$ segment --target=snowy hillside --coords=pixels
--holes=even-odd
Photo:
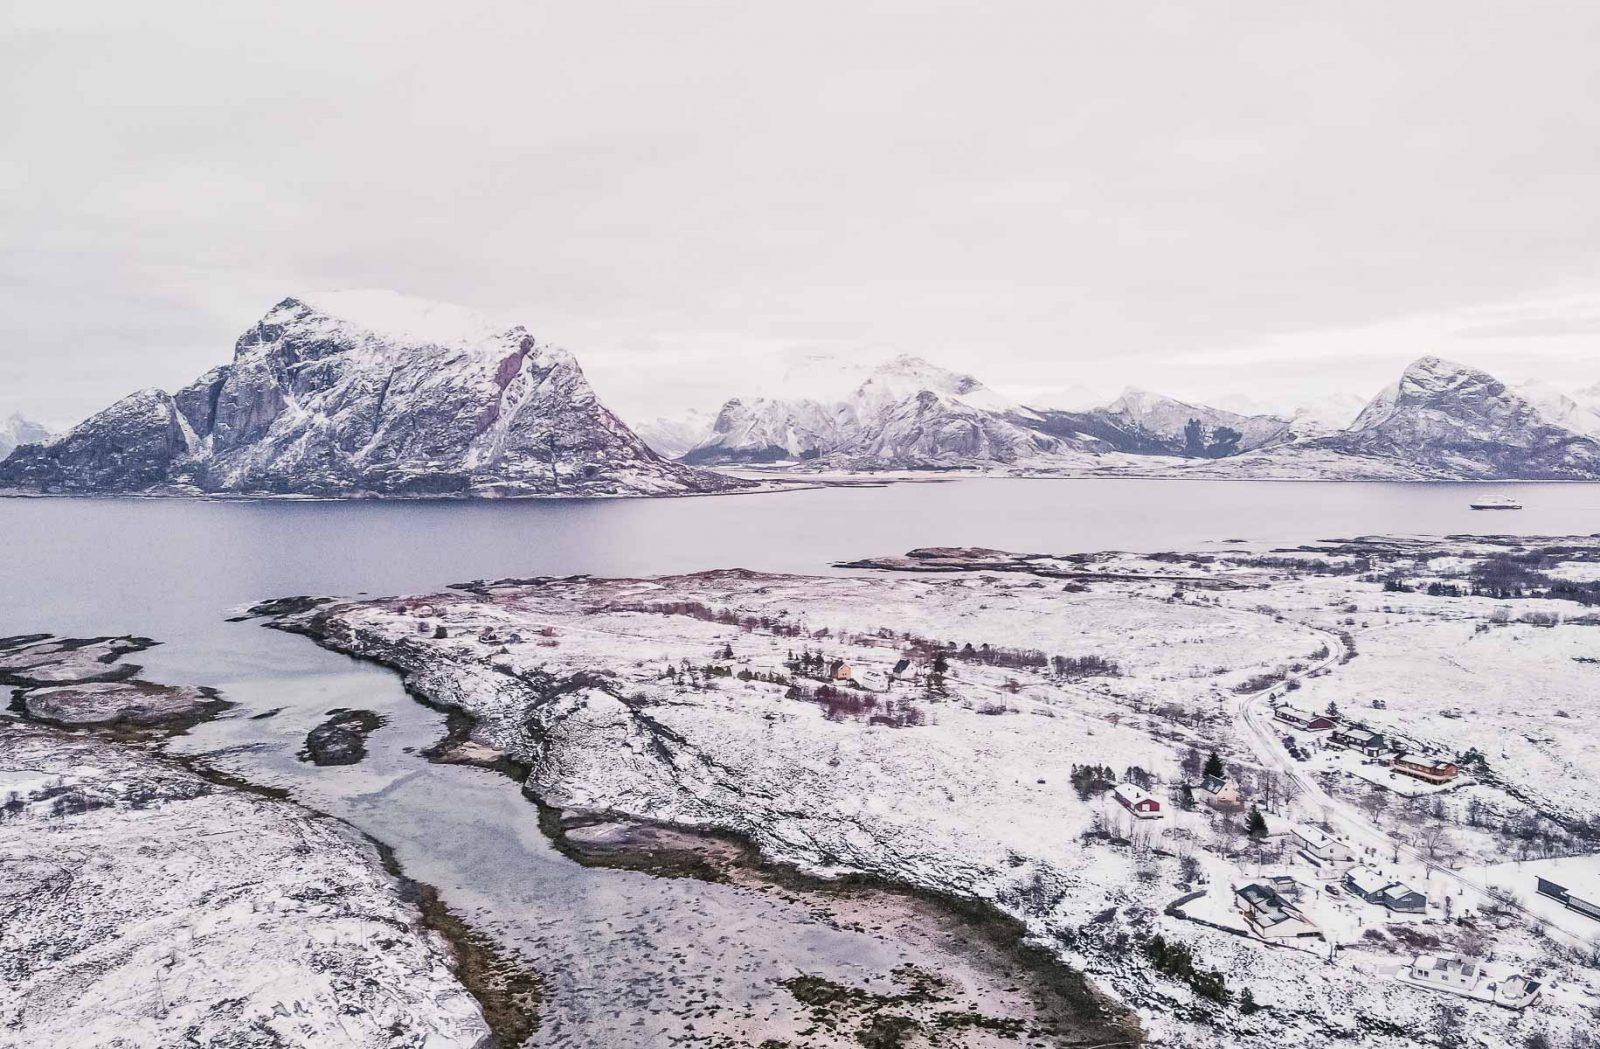
[[[283,299],[237,341],[233,359],[174,394],[152,389],[133,394],[42,447],[19,450],[0,465],[0,486],[69,491],[164,491],[332,495],[674,494],[736,489],[742,482],[663,460],[600,403],[572,355],[538,341],[522,327],[498,325],[470,311],[383,292],[349,292]]]

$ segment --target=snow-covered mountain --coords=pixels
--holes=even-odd
[[[1354,420],[1338,430],[1290,434],[1255,453],[1217,464],[1206,473],[1242,477],[1323,477],[1345,479],[1600,479],[1600,419],[1571,399],[1539,384],[1513,388],[1485,372],[1427,355],[1408,366],[1398,380],[1369,401]]]
[[[1287,420],[1274,415],[1247,415],[1189,403],[1131,387],[1109,405],[1093,413],[1125,428],[1141,446],[1128,451],[1143,451],[1153,445],[1170,454],[1199,458],[1221,458],[1259,447],[1281,431]]]
[[[1087,443],[1046,432],[1041,414],[1005,399],[970,376],[950,371],[905,354],[873,369],[847,399],[834,403],[811,399],[733,399],[718,414],[712,434],[684,456],[686,463],[766,463],[790,460],[825,460],[829,466],[854,469],[914,469],[1013,464],[1086,447]]]
[[[1378,394],[1346,430],[1311,443],[1343,453],[1406,463],[1431,474],[1454,477],[1553,478],[1600,476],[1600,445],[1590,433],[1571,427],[1590,425],[1574,419],[1566,404],[1540,406],[1487,373],[1427,355],[1411,364],[1396,383]]]
[[[708,437],[715,421],[713,416],[697,409],[690,409],[680,414],[658,416],[648,420],[632,424],[632,429],[650,447],[665,458],[676,459]]]
[[[50,434],[47,428],[26,418],[19,413],[14,413],[8,418],[0,421],[0,458],[7,456],[16,448],[25,444],[37,443],[47,440]]]
[[[738,488],[745,483],[662,459],[600,403],[572,355],[538,341],[522,327],[497,325],[470,311],[383,292],[343,292],[283,299],[237,341],[233,359],[174,394],[152,389],[134,393],[45,445],[20,448],[0,465],[0,486],[69,491],[172,491],[338,495],[672,494]]]

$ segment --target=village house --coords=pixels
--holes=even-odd
[[[1356,862],[1356,853],[1353,846],[1345,839],[1332,836],[1315,827],[1297,826],[1292,831],[1298,854],[1309,863],[1331,874],[1333,869],[1345,867]]]
[[[853,670],[847,662],[842,660],[835,660],[830,667],[830,677],[836,681],[850,681],[853,677]]]
[[[1383,737],[1377,733],[1355,725],[1333,730],[1330,736],[1330,741],[1340,746],[1371,756],[1381,755],[1386,748]]]
[[[1346,890],[1367,902],[1384,907],[1392,913],[1409,914],[1422,914],[1426,912],[1426,896],[1404,884],[1393,879],[1370,867],[1362,866],[1351,869],[1345,874],[1343,885]]]
[[[1446,784],[1456,779],[1460,770],[1456,764],[1439,759],[1420,756],[1402,755],[1393,759],[1390,766],[1393,770],[1423,781],[1435,784]]]
[[[1600,904],[1591,901],[1572,894],[1566,887],[1542,877],[1536,877],[1537,893],[1558,901],[1568,908],[1600,921]]]
[[[1116,802],[1139,819],[1159,819],[1163,817],[1161,802],[1136,785],[1129,783],[1121,783],[1111,793]]]
[[[1235,903],[1251,931],[1264,939],[1279,939],[1318,935],[1317,927],[1296,907],[1272,887],[1261,883],[1252,883],[1235,891]]]
[[[1206,776],[1194,790],[1200,795],[1202,801],[1214,807],[1230,806],[1239,804],[1240,798],[1237,787],[1228,778],[1215,776]]]
[[[1432,989],[1496,1004],[1513,1009],[1522,1009],[1539,999],[1542,985],[1519,974],[1498,977],[1478,962],[1450,954],[1418,955],[1402,973],[1406,981]]]
[[[1331,716],[1312,712],[1284,704],[1274,709],[1274,715],[1277,719],[1307,731],[1321,731],[1334,728],[1336,722]]]

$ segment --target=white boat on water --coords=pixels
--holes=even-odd
[[[1469,504],[1471,509],[1476,510],[1522,510],[1521,504],[1508,499],[1490,499]]]

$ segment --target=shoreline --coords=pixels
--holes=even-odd
[[[489,937],[452,910],[435,886],[409,876],[392,846],[344,819],[303,802],[288,788],[268,786],[210,765],[202,754],[174,753],[165,744],[204,722],[218,718],[236,705],[219,698],[216,689],[206,689],[215,699],[195,712],[151,723],[117,721],[97,724],[72,724],[30,714],[20,700],[27,690],[18,688],[8,709],[18,724],[47,735],[98,739],[119,748],[132,748],[147,757],[182,769],[206,783],[295,808],[309,820],[334,823],[371,846],[383,871],[395,884],[399,901],[414,908],[421,927],[438,936],[448,949],[455,977],[480,1008],[496,1046],[513,1047],[523,1044],[538,1028],[542,981],[538,973],[524,968]]]
[[[447,716],[445,735],[421,754],[431,762],[467,765],[496,772],[517,785],[523,797],[534,806],[540,832],[562,856],[584,866],[633,871],[656,877],[685,878],[808,897],[807,903],[834,906],[844,915],[877,920],[895,912],[919,931],[922,945],[937,945],[943,935],[963,956],[1003,984],[1027,984],[1027,997],[1045,1026],[1033,1025],[1032,1037],[1059,1037],[1062,1027],[1073,1029],[1073,1045],[1077,1035],[1090,1035],[1104,1048],[1145,1044],[1143,1033],[1135,1013],[1091,985],[1088,978],[1032,939],[1023,923],[987,901],[961,897],[864,873],[826,879],[764,856],[752,841],[732,830],[653,821],[623,814],[562,809],[547,802],[529,786],[530,766],[505,753],[481,747],[471,739],[477,717],[414,686],[409,669],[374,654],[351,652],[301,624],[283,622],[267,613],[261,626],[307,637],[324,649],[395,672],[409,697]],[[590,840],[582,832],[599,827],[609,828],[608,840]]]

